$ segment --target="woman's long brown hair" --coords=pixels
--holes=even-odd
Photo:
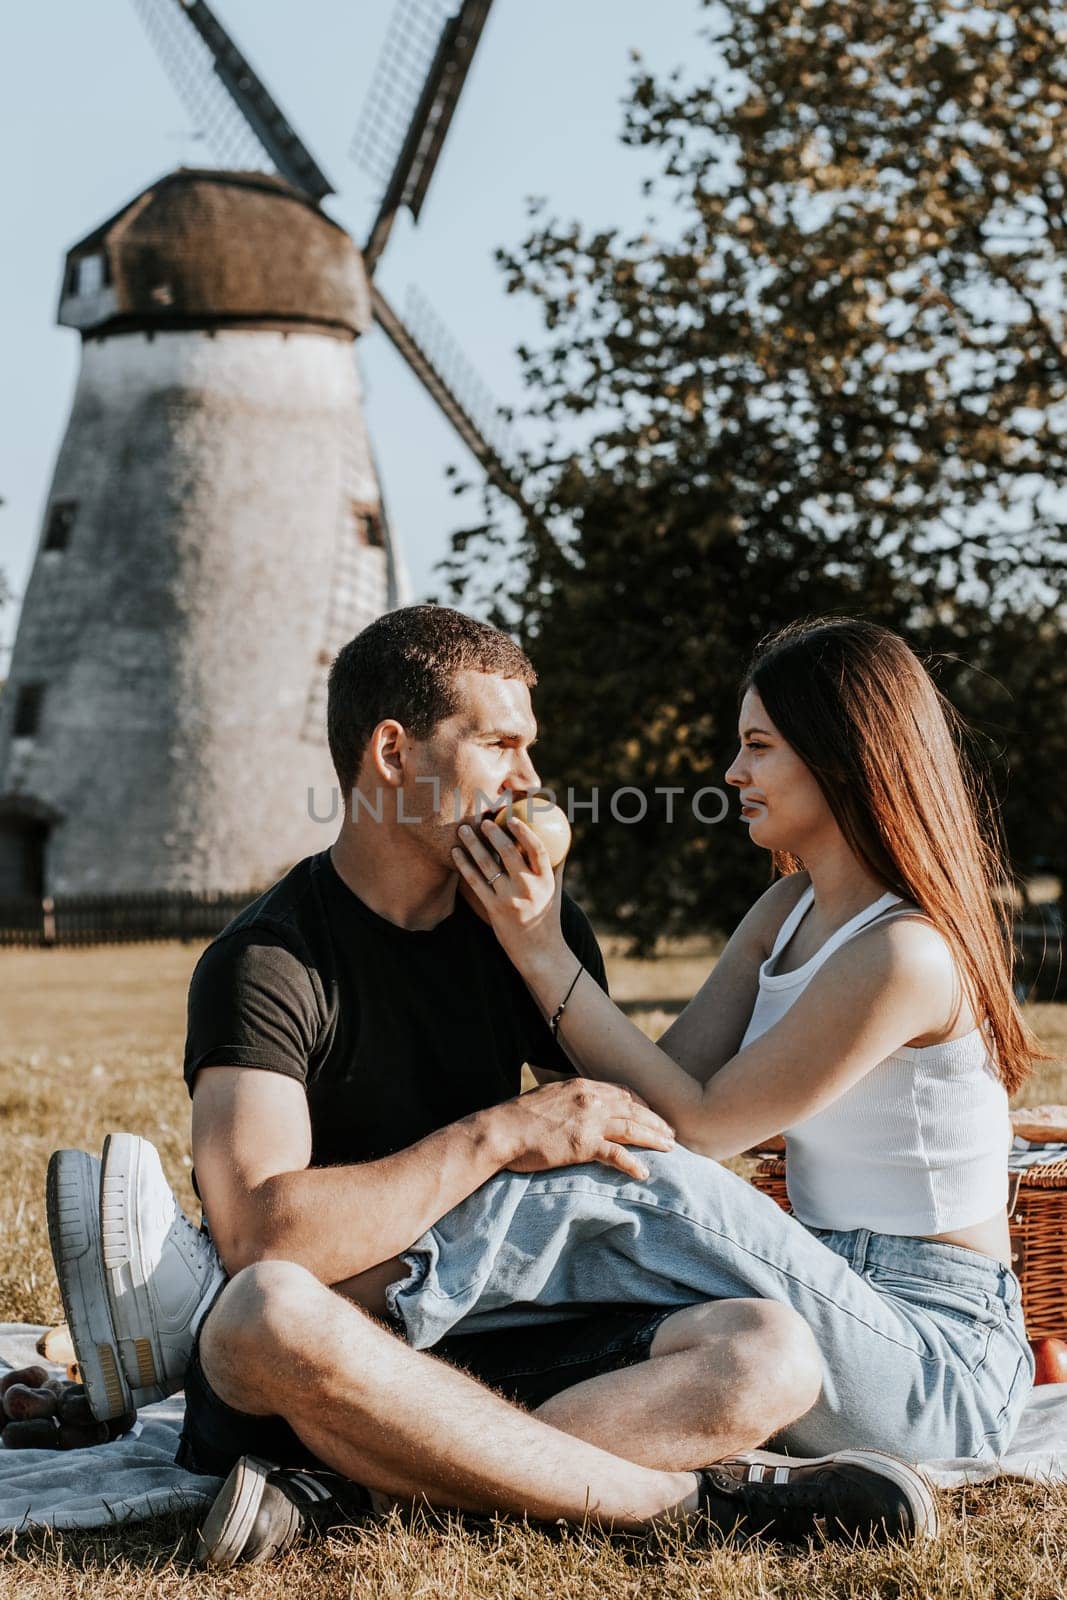
[[[906,642],[883,626],[857,619],[831,617],[792,625],[760,643],[743,684],[756,689],[777,729],[813,773],[848,844],[867,869],[892,892],[917,904],[948,942],[1006,1089],[1014,1093],[1042,1052],[1022,1016],[1013,991],[1011,946],[1002,931],[995,903],[1010,881],[993,805],[962,747],[963,723]],[[804,865],[796,856],[775,854],[775,866],[786,873]]]

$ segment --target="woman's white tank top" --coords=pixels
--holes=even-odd
[[[808,1226],[838,1230],[866,1229],[912,1237],[948,1232],[988,1219],[1007,1203],[1007,1159],[1011,1136],[1007,1094],[996,1073],[982,1030],[977,1028],[956,1040],[922,1048],[899,1048],[830,1105],[785,1132],[788,1194],[795,1215]],[[893,894],[886,894],[837,930],[805,964],[794,971],[776,976],[775,963],[814,902],[814,891],[809,885],[781,927],[769,958],[760,967],[758,996],[741,1048],[779,1022],[834,951],[875,921],[918,911]]]

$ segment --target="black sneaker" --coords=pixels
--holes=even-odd
[[[239,1563],[262,1564],[288,1551],[301,1536],[313,1537],[337,1526],[352,1526],[371,1510],[369,1495],[361,1486],[327,1470],[282,1467],[248,1454],[240,1458],[225,1481],[198,1534],[197,1561],[202,1564],[229,1567]]]
[[[715,1464],[701,1471],[701,1508],[723,1537],[758,1537],[790,1543],[802,1542],[810,1537],[819,1542],[884,1542],[892,1538],[906,1542],[937,1537],[940,1524],[936,1503],[928,1481],[918,1470],[882,1452],[853,1450],[811,1460],[757,1451]]]

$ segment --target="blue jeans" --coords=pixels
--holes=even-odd
[[[584,1306],[611,1303],[662,1308],[724,1298],[757,1297],[787,1302],[809,1323],[823,1357],[823,1389],[815,1406],[780,1437],[785,1449],[814,1456],[849,1447],[882,1448],[914,1461],[999,1455],[1010,1440],[1031,1386],[1034,1365],[1023,1327],[1018,1279],[995,1260],[964,1248],[864,1230],[842,1232],[808,1229],[748,1183],[715,1162],[679,1148],[668,1154],[644,1151],[651,1177],[641,1183],[594,1164],[529,1175],[501,1173],[449,1213],[405,1254],[410,1276],[389,1290],[390,1307],[414,1348],[428,1348],[447,1335],[501,1329],[572,1316]]]

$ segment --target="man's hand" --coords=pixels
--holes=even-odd
[[[533,1172],[597,1161],[640,1181],[649,1175],[644,1163],[627,1146],[669,1151],[676,1142],[671,1127],[629,1089],[578,1077],[531,1091],[497,1109],[497,1115],[506,1116],[504,1134],[509,1152],[501,1165],[516,1172]]]

